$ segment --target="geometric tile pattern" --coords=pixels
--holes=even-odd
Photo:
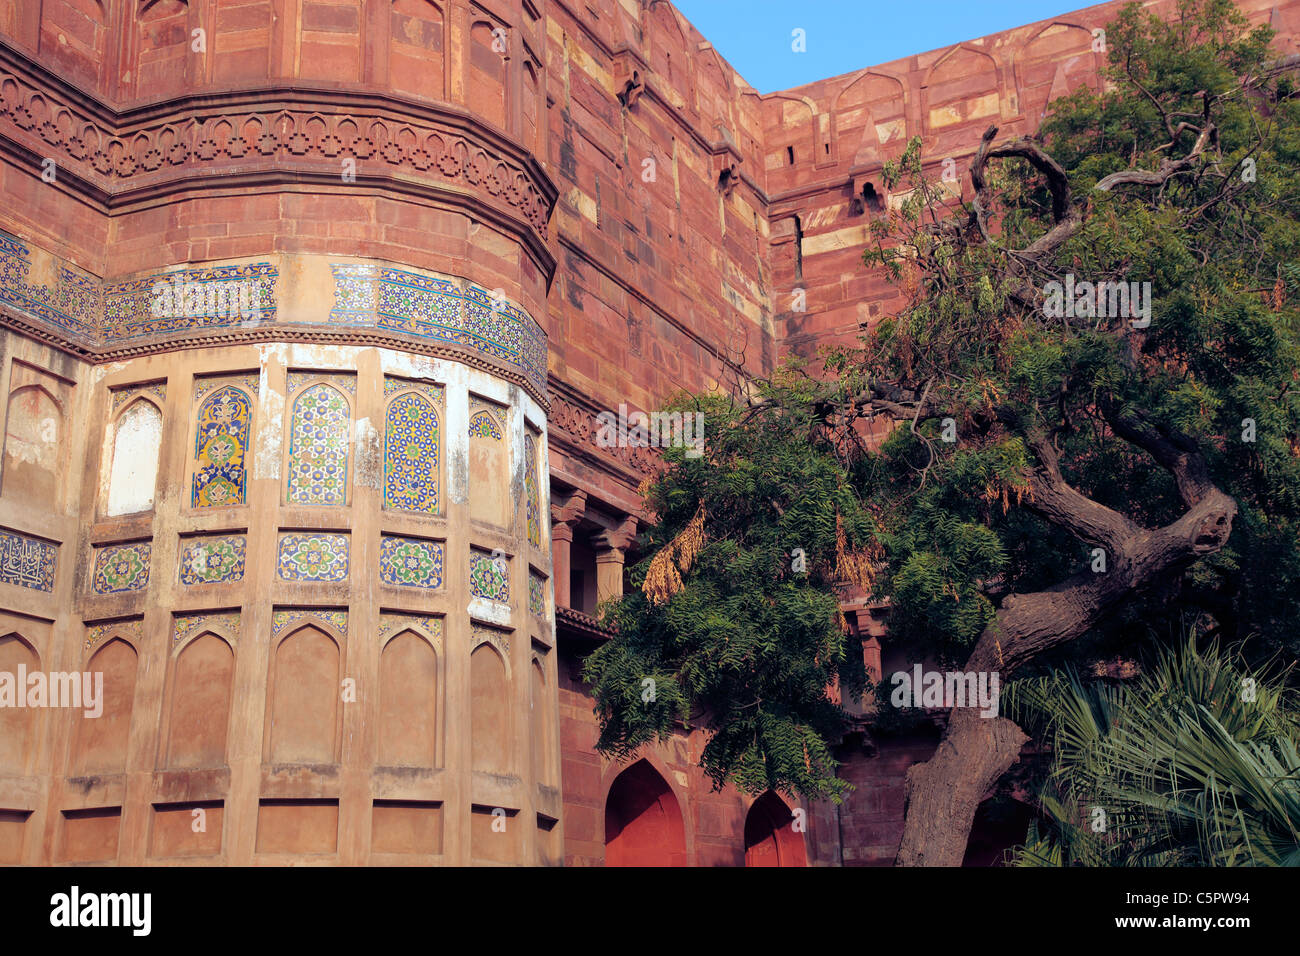
[[[305,389],[294,402],[290,438],[287,499],[290,504],[342,506],[346,500],[350,413],[346,398],[336,389],[322,382]]]
[[[132,640],[138,649],[142,636],[142,622],[139,618],[88,626],[85,646],[88,651],[110,636],[120,636]]]
[[[527,535],[530,545],[541,548],[541,526],[540,503],[536,442],[531,433],[525,430],[525,486],[527,529]]]
[[[188,269],[104,285],[104,311],[102,333],[111,339],[128,339],[136,337],[275,321],[275,286],[279,271],[270,263],[250,263],[238,265]],[[165,301],[163,308],[153,307]]]
[[[191,506],[195,508],[244,504],[246,496],[246,478],[245,457],[249,443],[252,407],[249,395],[241,389],[231,386],[223,386],[214,391],[199,408],[195,442],[195,472],[193,476]]]
[[[530,613],[537,615],[544,615],[546,610],[545,591],[545,579],[534,572],[530,571],[529,580],[529,605]]]
[[[245,571],[246,549],[246,537],[242,535],[202,536],[188,542],[182,541],[179,563],[179,579],[181,584],[194,585],[237,582],[243,579]]]
[[[348,626],[348,612],[343,610],[301,609],[290,609],[273,611],[272,628],[273,636],[277,636],[290,626],[299,622],[314,618],[319,620],[341,635],[346,635]]]
[[[281,535],[279,540],[278,559],[279,576],[283,579],[293,581],[334,582],[343,580],[348,576],[349,562],[349,540],[347,535],[312,532]]]
[[[31,263],[30,251],[23,241],[5,232],[0,232],[0,301],[17,309],[39,317],[83,340],[98,337],[102,307],[102,290],[98,280],[59,264],[54,287],[28,282]]]
[[[12,532],[0,530],[0,582],[48,592],[53,590],[56,565],[57,545]]]
[[[96,548],[92,584],[93,593],[108,594],[140,590],[147,587],[150,573],[151,545],[149,541]]]
[[[486,640],[508,654],[509,650],[509,638],[508,633],[494,628],[484,626],[476,622],[471,622],[471,649],[475,649]]]
[[[380,575],[383,582],[391,585],[430,588],[440,588],[443,582],[444,552],[442,543],[407,537],[383,536],[381,540],[380,559]]]
[[[231,640],[238,640],[240,628],[240,614],[236,612],[225,613],[176,615],[174,619],[173,636],[173,649],[201,629],[212,630],[216,633]]]
[[[547,369],[546,335],[532,317],[512,303],[495,302],[489,290],[419,273],[367,264],[331,264],[334,280],[334,306],[329,315],[332,323],[378,327],[425,339],[455,344],[491,357],[517,370],[541,390],[545,388]]]
[[[116,388],[111,391],[112,403],[112,410],[114,414],[130,400],[141,395],[146,395],[153,398],[160,409],[165,407],[166,382],[156,382],[154,383]]]
[[[510,595],[507,559],[476,549],[471,549],[469,569],[472,596],[482,598],[501,603],[509,603]]]
[[[404,630],[410,629],[429,638],[437,649],[441,650],[443,634],[443,620],[440,616],[424,615],[380,614],[379,635],[381,646],[391,636]]]
[[[438,415],[433,405],[418,393],[407,391],[392,399],[388,404],[384,446],[384,507],[410,511],[437,514],[439,501],[439,436]]]
[[[471,417],[468,432],[471,437],[489,438],[499,441],[503,439],[503,433],[500,425],[491,412],[484,410],[476,411]]]

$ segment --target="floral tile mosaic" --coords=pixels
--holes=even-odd
[[[508,655],[510,645],[509,634],[504,631],[482,625],[477,622],[471,622],[471,649],[477,648],[481,644],[485,642],[491,643]]]
[[[85,645],[86,650],[91,650],[103,642],[113,637],[122,637],[132,642],[138,647],[142,637],[143,629],[141,619],[131,619],[87,626]]]
[[[346,579],[349,568],[349,540],[346,535],[323,533],[295,533],[280,535],[278,551],[278,565],[279,575],[282,579],[291,581],[334,582]]]
[[[470,559],[470,587],[472,596],[505,604],[509,604],[510,596],[508,562],[506,557],[471,548]]]
[[[439,588],[443,585],[444,549],[442,543],[407,537],[382,536],[380,551],[380,575],[383,582],[390,585],[426,588]]]
[[[133,543],[101,547],[95,550],[92,590],[98,594],[109,594],[142,590],[148,586],[150,570],[151,542]]]
[[[380,644],[386,642],[389,637],[408,629],[422,633],[431,640],[437,649],[441,649],[444,630],[443,620],[440,616],[391,614],[381,614],[379,629]]]
[[[222,386],[211,393],[199,408],[196,430],[194,472],[192,483],[191,506],[197,508],[244,504],[246,500],[247,478],[245,456],[250,444],[252,413],[252,403],[249,393],[235,386]]]
[[[537,615],[545,615],[546,609],[546,598],[545,594],[546,580],[534,572],[530,571],[529,578],[529,605],[530,613]]]
[[[154,399],[159,408],[165,408],[166,388],[166,382],[156,382],[140,385],[133,385],[112,389],[111,393],[112,409],[114,414],[136,397],[144,395]]]
[[[244,578],[246,559],[246,537],[242,535],[206,536],[181,542],[178,577],[181,584],[194,585],[237,582]]]
[[[314,619],[324,624],[340,635],[346,635],[348,627],[348,611],[331,609],[282,609],[273,611],[272,622],[272,636],[278,636],[288,629],[300,623],[310,622]]]
[[[203,630],[209,630],[235,641],[239,639],[241,619],[238,612],[176,615],[173,622],[172,647],[176,647],[193,635]]]
[[[531,432],[525,431],[525,486],[527,537],[533,547],[541,548],[541,518],[540,485],[538,475],[538,454],[537,443]]]

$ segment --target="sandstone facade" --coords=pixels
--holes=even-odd
[[[1092,34],[1121,8],[1116,2],[780,93],[757,95],[666,0],[0,0],[0,422],[0,672],[102,672],[103,715],[49,708],[0,708],[0,863],[794,864],[888,862],[901,820],[901,773],[926,742],[845,750],[856,794],[839,810],[712,789],[696,768],[702,738],[684,733],[627,768],[601,760],[579,658],[605,636],[592,618],[598,601],[620,593],[644,510],[636,488],[655,466],[651,450],[598,446],[595,416],[620,406],[653,411],[677,388],[703,389],[771,370],[782,354],[851,339],[890,308],[892,287],[859,264],[868,222],[892,202],[878,174],[915,134],[924,137],[927,166],[962,170],[990,122],[1009,136],[1034,130],[1051,98],[1098,79]],[[1240,0],[1251,19],[1278,27],[1282,53],[1297,52],[1300,0]],[[870,667],[890,658],[869,608],[849,608]]]

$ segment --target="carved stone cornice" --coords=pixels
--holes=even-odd
[[[56,161],[59,185],[107,212],[152,202],[171,193],[308,182],[342,188],[352,184],[410,195],[421,193],[513,229],[549,280],[556,263],[547,247],[548,221],[559,191],[533,155],[517,143],[455,106],[420,102],[377,91],[278,86],[189,95],[120,111],[63,81],[0,40],[0,149],[39,168],[44,158]],[[343,178],[345,159],[355,161],[355,181]]]
[[[590,464],[600,468],[631,484],[636,484],[659,471],[661,459],[656,449],[644,447],[601,447],[597,444],[598,424],[596,420],[599,411],[573,394],[563,384],[552,378],[550,382],[551,413],[550,420],[550,442],[563,444],[571,453]]]

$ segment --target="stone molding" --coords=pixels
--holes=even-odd
[[[120,112],[47,72],[0,39],[0,142],[12,152],[56,160],[61,182],[79,181],[88,198],[106,210],[154,198],[175,189],[227,188],[234,182],[302,181],[303,173],[322,174],[342,185],[342,160],[356,160],[356,181],[416,179],[423,188],[463,201],[467,192],[480,207],[504,211],[526,224],[532,235],[532,251],[547,260],[548,221],[558,193],[555,185],[530,152],[500,133],[478,123],[468,112],[445,104],[422,104],[387,93],[278,86],[185,96]]]

